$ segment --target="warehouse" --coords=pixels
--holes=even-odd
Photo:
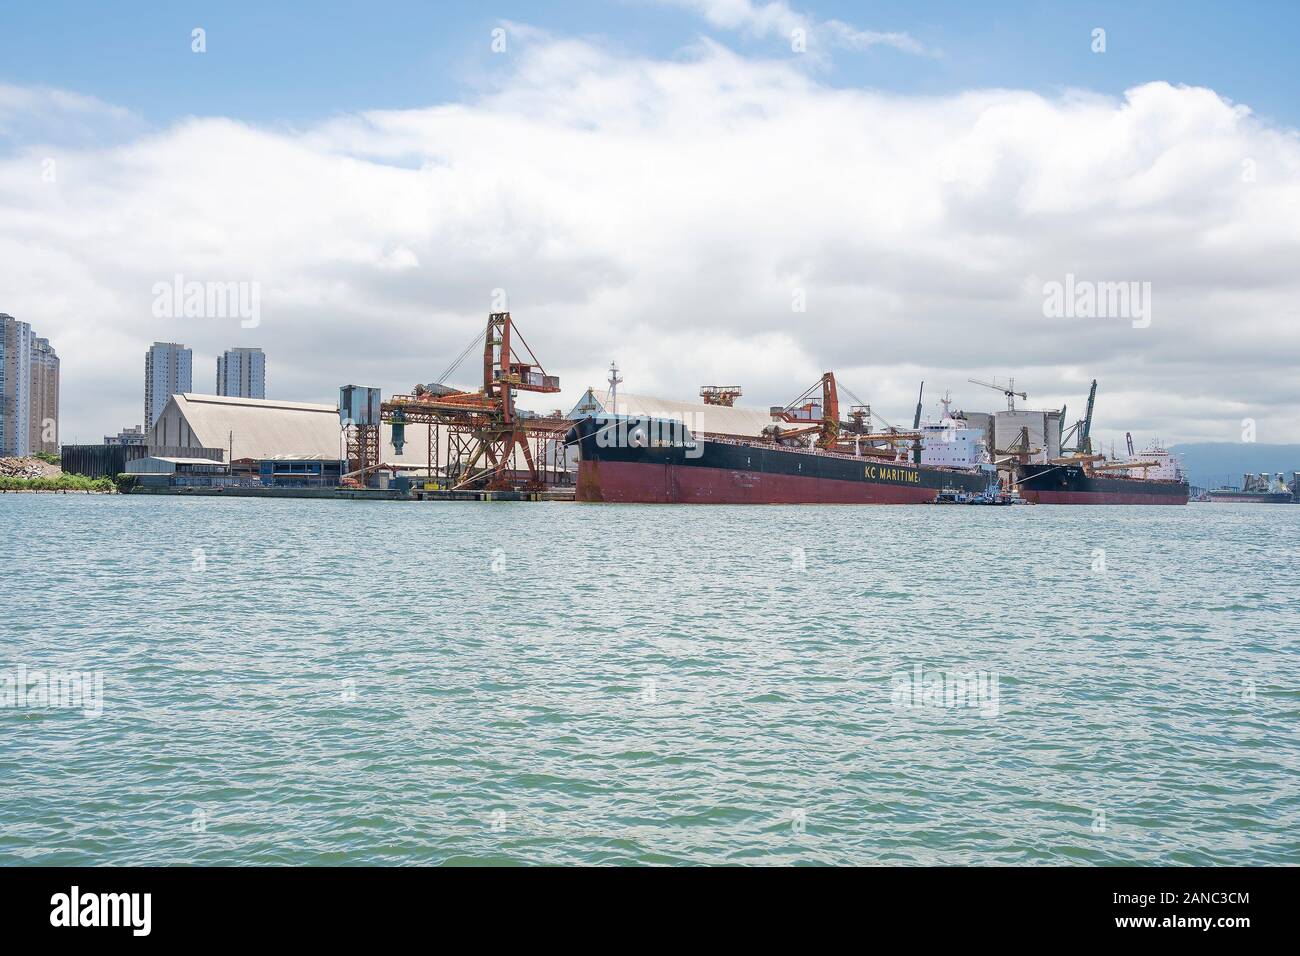
[[[149,442],[151,447],[216,449],[224,451],[226,460],[248,458],[260,460],[284,454],[306,458],[316,456],[339,457],[340,429],[336,407],[332,405],[263,400],[237,397],[183,393],[171,396],[154,425]]]
[[[266,461],[337,461],[347,454],[337,405],[332,404],[291,402],[189,393],[172,395],[158,418],[150,436],[150,447],[166,448],[169,455],[204,457],[199,448],[220,456],[223,461],[258,463]],[[429,458],[429,427],[421,424],[406,424],[404,445],[400,453],[393,446],[391,425],[381,425],[380,459],[384,464],[424,472]],[[439,441],[439,461],[449,461],[445,429]]]

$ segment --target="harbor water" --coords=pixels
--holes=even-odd
[[[272,500],[138,496],[0,495],[0,862],[39,864],[1300,864],[1300,587],[1292,552],[1300,534],[1300,507],[1217,504],[1180,507],[721,507]]]

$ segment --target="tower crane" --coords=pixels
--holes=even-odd
[[[1003,393],[1007,399],[1008,407],[1008,411],[1015,411],[1015,398],[1018,397],[1027,401],[1027,393],[1014,391],[1014,379],[1009,378],[1006,386],[996,384],[973,379],[968,379],[969,382],[989,388]]]

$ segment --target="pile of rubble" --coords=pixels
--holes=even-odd
[[[58,477],[62,472],[58,465],[50,464],[36,458],[28,457],[0,458],[0,477],[7,477],[27,479]]]

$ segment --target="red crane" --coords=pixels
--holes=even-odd
[[[545,485],[536,459],[543,443],[561,436],[571,423],[558,417],[520,416],[514,403],[517,391],[552,393],[560,392],[559,377],[548,375],[518,330],[508,312],[490,313],[483,337],[483,387],[472,392],[444,389],[440,394],[418,385],[414,395],[395,395],[381,405],[383,420],[394,425],[394,445],[405,439],[397,430],[407,424],[429,424],[431,469],[436,428],[448,428],[448,469],[452,489],[477,488],[504,490],[519,486],[512,472],[526,470],[529,476],[521,482],[524,490],[538,490]],[[478,337],[442,377],[446,378],[473,347]],[[538,448],[529,447],[532,438]]]

